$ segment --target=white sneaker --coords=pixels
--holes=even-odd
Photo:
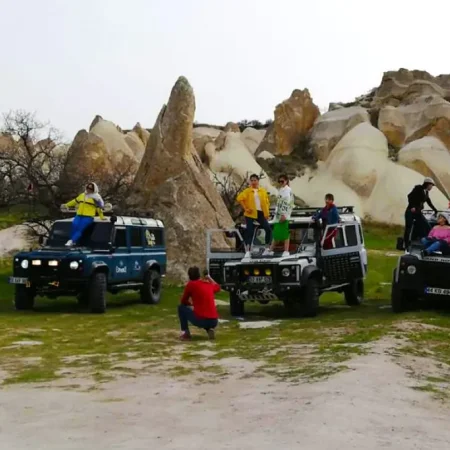
[[[248,250],[245,254],[244,258],[250,258],[251,256],[251,252],[249,251]]]
[[[70,240],[64,245],[68,247],[69,247],[73,246],[73,242],[74,241]]]
[[[290,256],[290,252],[286,251],[285,250],[282,254],[282,257],[286,257]]]
[[[264,253],[263,251],[263,256],[273,256],[274,254],[274,252],[273,251],[269,249],[265,249]]]

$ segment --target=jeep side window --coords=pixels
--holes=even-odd
[[[360,238],[361,245],[362,244],[364,244],[364,239],[361,225],[359,223],[358,227]]]
[[[130,231],[131,243],[131,247],[142,247],[142,239],[141,228],[139,227],[131,227]]]
[[[347,245],[350,247],[359,245],[358,244],[356,231],[356,227],[353,225],[347,225],[349,226],[345,226],[345,230],[347,241]]]
[[[163,233],[161,229],[157,229],[145,228],[144,231],[144,245],[148,247],[161,246],[163,245]]]
[[[116,228],[115,237],[115,247],[119,248],[122,247],[127,247],[126,233],[126,229],[124,228]]]

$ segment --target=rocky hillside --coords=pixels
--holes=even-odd
[[[222,127],[194,124],[189,135],[193,149],[209,175],[224,176],[232,170],[238,182],[251,172],[266,174],[262,184],[272,192],[276,192],[275,179],[280,172],[288,172],[295,195],[309,205],[321,205],[326,191],[334,192],[338,204],[353,204],[361,215],[382,222],[402,224],[407,193],[413,185],[421,182],[424,175],[435,178],[438,188],[431,194],[437,206],[447,208],[447,193],[450,187],[450,75],[431,76],[428,72],[401,70],[385,73],[379,86],[349,103],[331,103],[328,112],[321,115],[308,89],[294,90],[290,96],[275,107],[273,121],[267,129],[245,128],[242,132],[237,124],[229,123]],[[149,131],[138,124],[132,131],[123,131],[117,126],[97,116],[88,131],[82,130],[76,136],[69,152],[75,164],[79,157],[105,172],[112,165],[131,160],[137,168],[151,139]],[[157,163],[170,165],[168,159]]]

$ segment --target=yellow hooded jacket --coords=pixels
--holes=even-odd
[[[253,188],[249,187],[240,193],[237,198],[237,202],[243,206],[245,210],[249,210],[244,215],[249,218],[256,219],[258,214],[255,201],[254,195]],[[269,218],[270,201],[269,196],[267,192],[264,188],[258,187],[258,194],[260,201],[261,205],[261,209],[266,219]]]
[[[95,189],[94,191],[94,195],[91,195],[84,193],[81,194],[74,199],[68,202],[66,205],[68,208],[73,207],[77,207],[77,215],[91,217],[95,217],[97,213],[99,217],[103,219],[103,211],[101,205],[103,205],[103,201],[98,193],[98,188],[96,184],[92,183]]]

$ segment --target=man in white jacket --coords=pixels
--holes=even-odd
[[[294,197],[291,189],[289,185],[289,179],[287,175],[284,174],[279,176],[278,181],[280,185],[274,219],[273,238],[270,250],[266,251],[264,255],[270,256],[274,254],[274,250],[276,243],[284,243],[284,251],[282,256],[285,257],[290,255],[289,250],[290,241],[289,220],[291,214],[294,206]]]

